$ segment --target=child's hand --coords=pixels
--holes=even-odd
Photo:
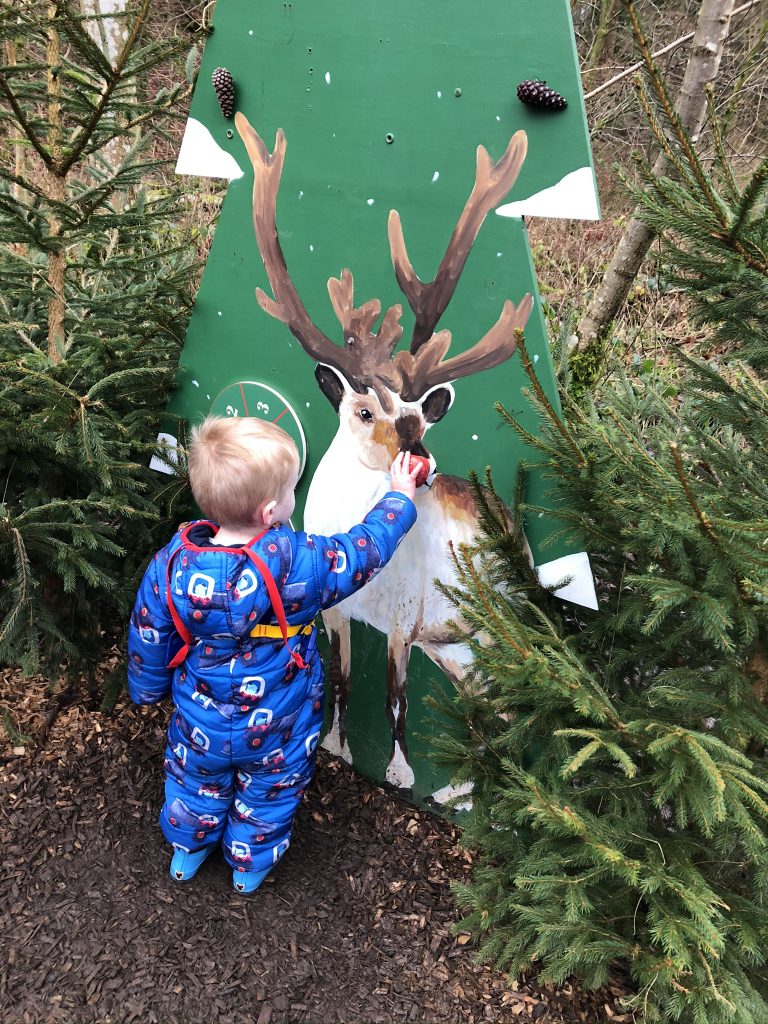
[[[391,490],[403,493],[413,501],[417,485],[417,480],[422,470],[421,464],[416,462],[410,470],[410,452],[401,452],[394,461],[391,468]]]

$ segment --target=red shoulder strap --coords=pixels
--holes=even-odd
[[[288,626],[283,604],[275,580],[263,559],[252,550],[251,545],[261,538],[257,537],[242,550],[252,562],[264,580],[273,610],[283,637],[283,641],[289,652],[291,658],[299,669],[306,669],[307,665],[299,653],[291,649],[288,643]]]
[[[254,565],[264,580],[273,610],[283,637],[284,643],[289,652],[291,658],[299,669],[306,669],[307,665],[299,653],[291,649],[288,643],[288,626],[283,604],[275,580],[264,560],[252,550],[252,546],[260,540],[268,531],[264,530],[245,545],[234,550],[244,553]],[[188,527],[182,532],[180,546],[168,557],[166,579],[166,600],[175,627],[184,644],[168,664],[168,668],[175,668],[182,664],[188,654],[194,638],[186,626],[174,605],[171,584],[171,577],[173,558],[186,546]]]
[[[173,561],[180,548],[178,548],[168,557],[166,577],[166,601],[176,630],[183,641],[183,645],[170,661],[167,667],[174,669],[183,663],[187,656],[194,638],[179,615],[173,600],[171,584],[171,576]]]

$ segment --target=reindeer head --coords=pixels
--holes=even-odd
[[[387,473],[400,450],[430,459],[430,469],[435,470],[435,462],[423,441],[426,430],[445,415],[453,401],[454,393],[450,384],[436,386],[416,402],[406,402],[399,394],[389,392],[384,404],[373,388],[367,389],[365,395],[354,390],[340,373],[328,365],[318,364],[314,373],[321,390],[339,415],[340,429],[353,440],[352,447],[361,463],[369,469]]]
[[[257,288],[257,301],[267,313],[286,324],[303,348],[317,362],[316,379],[351,437],[359,441],[358,458],[371,469],[387,470],[400,450],[432,458],[422,443],[425,430],[444,416],[453,401],[452,381],[499,365],[515,354],[518,330],[525,328],[533,299],[527,293],[517,307],[507,299],[499,319],[480,340],[461,354],[445,359],[451,344],[451,331],[434,329],[451,300],[470,251],[487,213],[504,199],[514,183],[525,158],[527,143],[525,132],[517,131],[498,163],[493,163],[484,147],[478,146],[475,183],[432,282],[419,280],[409,260],[398,212],[390,211],[388,229],[391,255],[397,281],[416,317],[409,350],[394,351],[403,334],[401,304],[390,305],[376,330],[382,303],[375,298],[355,308],[352,273],[347,269],[328,281],[329,296],[343,333],[343,345],[334,344],[311,320],[290,278],[277,234],[275,212],[286,147],[285,134],[279,129],[272,154],[244,116],[238,112],[234,121],[254,167],[253,214],[255,234],[274,298]]]

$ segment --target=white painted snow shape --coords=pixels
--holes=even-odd
[[[593,171],[587,166],[566,174],[559,182],[524,199],[505,204],[496,209],[496,214],[503,217],[517,218],[523,216],[530,216],[587,220],[600,220],[600,214]]]
[[[157,455],[152,455],[149,465],[150,469],[169,475],[177,476],[177,467],[178,453],[177,455],[178,442],[177,438],[169,433],[165,432],[159,432],[157,438],[158,442],[167,446],[166,451],[165,458],[162,458]]]
[[[196,119],[191,117],[187,120],[175,170],[176,174],[194,175],[235,180],[243,176],[243,171],[233,156],[219,146],[206,126]]]
[[[569,582],[553,591],[558,598],[594,610],[599,609],[589,557],[585,551],[564,556],[536,567],[536,572],[542,586],[551,587],[569,577]]]

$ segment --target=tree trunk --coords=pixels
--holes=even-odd
[[[706,109],[705,85],[716,79],[736,0],[703,0],[699,14],[691,51],[676,108],[677,113],[683,126],[695,143],[704,120]],[[578,348],[582,349],[601,336],[609,324],[614,320],[624,301],[655,236],[653,231],[641,221],[636,208],[603,279],[594,295],[577,328]],[[666,172],[668,165],[667,157],[661,152],[653,167],[653,175],[660,176]]]
[[[92,19],[86,22],[85,28],[114,67],[129,35],[129,23],[125,16],[126,0],[81,0],[81,12]]]
[[[100,48],[112,66],[116,65],[130,35],[130,19],[126,16],[127,0],[80,0],[82,14],[89,17],[84,27]],[[115,171],[119,168],[130,146],[130,140],[123,138],[117,138],[104,147],[100,154]],[[135,85],[127,95],[135,97],[136,93]]]
[[[56,25],[57,9],[55,3],[50,3],[48,9],[47,83],[48,103],[48,148],[52,162],[48,172],[48,198],[58,203],[64,203],[66,198],[66,178],[59,170],[62,154],[62,137],[60,61],[61,55],[60,39]],[[65,293],[66,255],[63,242],[59,242],[56,248],[51,251],[48,258],[48,282],[50,293],[48,308],[48,355],[53,363],[61,362],[65,345],[65,316],[66,304]],[[49,217],[49,234],[51,239],[59,239],[61,235],[61,222],[53,211]]]

